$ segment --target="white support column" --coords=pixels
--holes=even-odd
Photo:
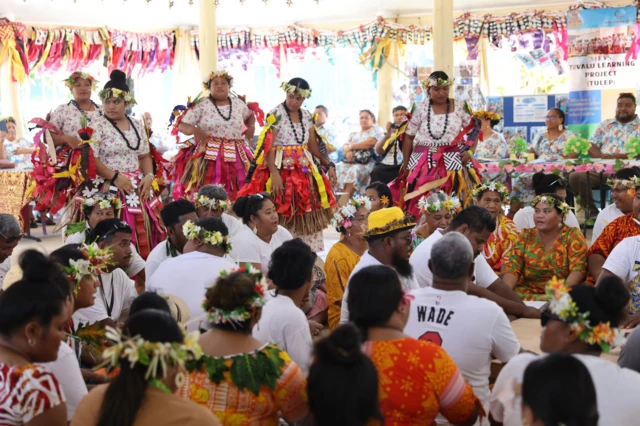
[[[434,0],[433,27],[433,42],[434,64],[434,71],[444,71],[451,79],[454,75],[454,61],[453,46],[454,42],[453,31],[453,0]]]
[[[218,58],[216,10],[215,0],[200,0],[199,40],[199,51],[200,73],[204,82],[210,72],[217,70]]]

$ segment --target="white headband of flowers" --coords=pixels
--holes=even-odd
[[[369,198],[365,196],[360,196],[356,195],[349,200],[349,202],[340,208],[331,220],[331,224],[337,229],[343,227],[348,230],[352,226],[351,219],[355,217],[356,212],[359,208],[364,207],[369,212],[372,206]]]
[[[210,88],[211,83],[213,79],[219,77],[223,77],[228,82],[230,87],[233,85],[233,76],[232,76],[225,70],[217,70],[219,71],[214,71],[210,73],[207,80],[203,84],[205,90],[209,90]]]
[[[424,213],[434,213],[442,209],[446,209],[448,211],[453,213],[457,211],[461,208],[461,204],[459,198],[454,196],[452,197],[447,196],[444,192],[438,191],[435,193],[445,195],[443,196],[447,198],[443,201],[438,200],[434,203],[429,203],[427,200],[431,194],[424,195],[418,202],[418,208]]]
[[[106,326],[106,337],[116,344],[105,349],[102,355],[105,361],[101,366],[109,365],[114,368],[119,366],[121,360],[126,360],[132,368],[137,364],[148,367],[145,376],[145,380],[153,379],[166,376],[168,365],[184,366],[187,361],[200,359],[202,355],[202,350],[198,342],[200,334],[196,331],[186,334],[183,343],[155,342],[146,341],[141,336],[125,337],[120,330]]]
[[[223,269],[220,273],[220,277],[225,279],[230,273],[244,272],[253,278],[255,282],[253,292],[245,304],[231,311],[226,311],[209,305],[206,299],[201,306],[206,311],[211,324],[230,324],[237,325],[250,319],[258,308],[264,306],[266,302],[265,295],[268,290],[268,285],[263,274],[248,262],[244,267],[236,268],[227,271]]]
[[[217,231],[209,231],[205,230],[200,226],[195,225],[192,221],[187,221],[183,226],[183,232],[186,238],[191,241],[194,240],[199,239],[206,244],[223,247],[226,253],[230,252],[232,247],[230,241],[229,236],[223,236],[221,232]]]
[[[493,181],[488,183],[486,182],[482,183],[472,190],[472,194],[474,198],[478,199],[484,191],[491,191],[496,192],[500,195],[503,202],[508,201],[509,197],[509,192],[505,185],[500,182]]]
[[[122,209],[122,203],[120,199],[111,194],[98,193],[89,198],[83,200],[81,204],[85,207],[93,207],[97,205],[100,209],[105,209],[113,207],[117,210]]]
[[[132,105],[138,104],[137,103],[133,96],[129,92],[115,88],[109,88],[99,91],[99,97],[103,102],[110,98],[120,99],[124,100],[125,104]]]
[[[85,276],[94,276],[106,272],[111,262],[111,252],[107,249],[100,249],[96,242],[89,245],[83,245],[80,249],[87,259],[80,259],[76,260],[72,259],[69,260],[69,266],[64,268],[65,273],[74,284],[73,292],[76,297],[80,287],[80,283]]]
[[[530,205],[535,208],[538,203],[544,203],[549,205],[560,210],[563,215],[566,215],[572,208],[564,201],[560,201],[552,196],[539,195],[532,201]]]
[[[286,82],[282,82],[281,86],[280,86],[287,94],[292,93],[297,93],[304,98],[308,98],[311,96],[312,90],[310,89],[302,89],[297,86],[292,85]]]
[[[197,208],[201,208],[200,207],[215,211],[218,210],[226,210],[228,206],[228,202],[225,200],[219,200],[214,198],[210,198],[204,195],[199,195],[201,196],[197,196],[195,203]]]

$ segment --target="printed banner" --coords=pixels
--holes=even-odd
[[[569,129],[586,137],[590,136],[602,120],[615,116],[615,102],[611,106],[611,99],[616,99],[620,92],[635,92],[636,61],[635,57],[637,27],[636,20],[636,6],[618,8],[578,9],[569,11],[567,20],[569,55],[569,80],[570,90],[567,122]]]

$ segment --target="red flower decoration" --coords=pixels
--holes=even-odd
[[[90,140],[94,130],[90,127],[86,127],[79,130],[78,129],[78,133],[81,139],[85,141],[86,141]]]

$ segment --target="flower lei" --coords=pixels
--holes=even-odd
[[[509,198],[509,192],[505,185],[500,182],[491,181],[493,182],[489,183],[485,182],[477,186],[472,190],[472,194],[474,198],[479,199],[484,192],[489,191],[498,192],[503,202],[507,202]]]
[[[611,327],[609,322],[605,323],[600,323],[593,327],[589,321],[589,316],[590,312],[581,313],[569,293],[570,289],[561,281],[554,277],[547,285],[545,292],[549,300],[549,310],[565,322],[577,336],[580,340],[591,345],[599,345],[605,354],[613,347],[619,347],[625,343],[625,338],[619,329]]]
[[[428,89],[429,87],[440,86],[449,86],[453,85],[455,80],[454,78],[444,79],[432,77],[429,78],[422,82],[423,88]]]
[[[79,290],[81,280],[86,276],[95,276],[104,273],[111,264],[111,254],[109,250],[105,249],[100,249],[96,243],[89,245],[83,245],[80,249],[87,259],[69,260],[69,266],[63,268],[68,277],[74,284],[73,292],[76,297]]]
[[[125,337],[120,330],[107,326],[105,336],[116,344],[105,349],[102,355],[105,361],[101,366],[108,365],[116,369],[124,359],[132,367],[138,364],[148,367],[145,376],[145,380],[153,379],[166,376],[168,365],[184,366],[188,360],[196,360],[202,357],[202,350],[198,342],[200,333],[195,331],[185,335],[184,343],[154,342],[146,341],[141,336]]]
[[[625,179],[617,179],[615,178],[611,179],[607,179],[606,184],[612,188],[620,186],[627,189],[627,194],[632,197],[636,196],[636,191],[640,186],[640,176],[632,176],[629,180]]]
[[[96,205],[101,209],[106,209],[112,207],[117,210],[120,210],[122,207],[122,203],[120,199],[111,194],[96,193],[90,198],[84,199],[81,204],[85,207],[93,207]]]
[[[214,71],[209,74],[207,81],[203,82],[204,89],[206,90],[210,90],[210,85],[213,79],[218,77],[222,77],[226,79],[228,82],[230,87],[232,86],[233,82],[233,76],[230,75],[227,70],[217,70],[219,71]]]
[[[201,195],[196,197],[195,203],[197,208],[201,208],[200,207],[215,211],[216,210],[223,210],[227,209],[228,205],[227,200],[219,200],[214,198],[210,198],[204,195]]]
[[[202,308],[207,312],[208,318],[211,324],[237,324],[249,320],[253,315],[257,308],[264,306],[266,302],[265,297],[268,287],[265,277],[260,271],[254,268],[251,264],[247,263],[244,267],[236,268],[226,271],[224,270],[220,272],[221,279],[232,273],[240,272],[244,272],[251,276],[255,282],[253,292],[245,304],[231,311],[227,311],[219,308],[214,307],[208,304],[207,300],[203,301]]]
[[[115,88],[108,88],[100,91],[99,96],[103,102],[110,98],[123,99],[127,105],[133,105],[137,104],[136,100],[133,97],[129,92]]]
[[[200,226],[195,225],[192,221],[187,221],[183,226],[183,232],[186,238],[191,241],[191,240],[200,239],[205,243],[214,246],[220,246],[225,249],[226,254],[230,252],[232,247],[228,236],[224,236],[218,231],[209,231],[205,230]]]
[[[89,74],[84,72],[80,72],[76,71],[71,74],[67,79],[63,80],[66,87],[70,88],[70,89],[74,87],[78,79],[85,79],[90,81],[91,85],[91,90],[97,90],[97,81],[94,77]]]
[[[444,208],[448,211],[454,213],[461,208],[461,204],[459,198],[454,196],[450,197],[442,191],[438,191],[434,193],[443,194],[447,198],[443,201],[436,201],[435,203],[429,204],[427,200],[433,193],[429,193],[422,197],[418,202],[418,208],[425,214],[430,213],[434,213]]]
[[[484,110],[480,110],[473,113],[473,116],[480,119],[484,119],[492,121],[497,121],[501,120],[501,118],[500,114],[493,112]]]
[[[304,98],[308,98],[311,96],[312,90],[310,89],[302,89],[297,86],[292,85],[286,82],[282,82],[280,88],[284,90],[287,94],[292,93],[297,93]]]
[[[539,195],[532,201],[530,205],[535,208],[536,205],[541,202],[549,205],[555,208],[557,208],[561,211],[564,216],[572,209],[565,201],[558,201],[556,198],[542,195]]]
[[[337,229],[343,227],[348,230],[352,225],[351,218],[355,217],[355,213],[359,208],[364,207],[367,211],[371,211],[371,202],[369,198],[365,196],[360,196],[356,195],[350,199],[348,203],[343,206],[339,209],[331,220],[331,224]]]

